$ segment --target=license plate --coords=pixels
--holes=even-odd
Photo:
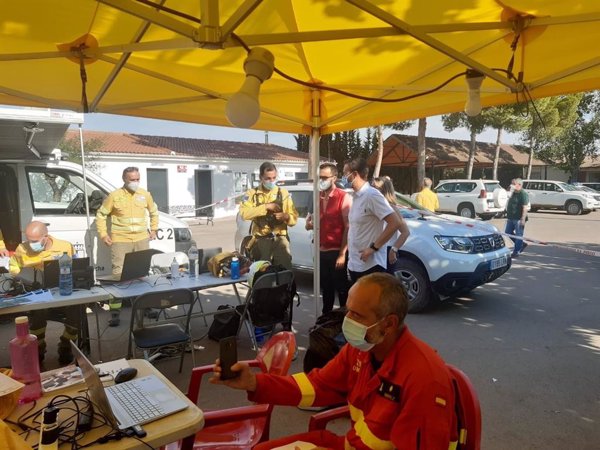
[[[493,270],[504,267],[508,264],[508,260],[507,256],[504,256],[490,261],[490,270]]]

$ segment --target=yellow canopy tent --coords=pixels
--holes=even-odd
[[[480,91],[483,106],[600,88],[599,34],[600,3],[592,0],[458,0],[454,1],[308,0],[153,0],[26,0],[2,2],[0,25],[0,103],[119,114],[216,125],[229,125],[225,115],[226,102],[244,82],[244,60],[249,48],[264,47],[274,55],[275,74],[263,83],[260,95],[261,117],[252,128],[312,135],[311,149],[316,149],[318,135],[462,110],[466,98],[465,69],[473,69],[486,76]],[[318,159],[312,152],[312,173],[316,170]],[[414,96],[401,102],[389,101]]]

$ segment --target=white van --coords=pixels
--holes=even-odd
[[[95,213],[102,201],[115,187],[91,171],[86,171],[88,197],[90,209],[90,222],[89,233],[85,205],[83,166],[63,160],[51,154],[71,123],[77,123],[71,115],[82,116],[74,113],[65,114],[58,122],[56,110],[27,110],[9,114],[0,109],[0,224],[8,249],[13,250],[23,240],[22,231],[30,221],[37,220],[47,223],[51,235],[72,243],[80,256],[93,256],[97,275],[111,274],[110,249],[99,240],[95,222]],[[189,226],[184,222],[160,211],[157,239],[151,242],[151,247],[166,252],[187,251],[193,243]]]

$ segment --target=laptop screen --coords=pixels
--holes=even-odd
[[[43,270],[44,277],[43,288],[48,289],[59,286],[59,262],[57,258],[52,260],[44,261],[44,265]],[[85,257],[83,258],[74,258],[72,261],[72,273],[84,270],[90,266],[90,257]]]

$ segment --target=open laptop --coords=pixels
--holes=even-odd
[[[111,386],[104,387],[98,374],[91,363],[75,344],[71,340],[71,347],[81,370],[88,389],[88,394],[95,407],[99,408],[101,412],[112,425],[122,430],[133,426],[148,423],[187,408],[188,404],[161,380],[155,375],[149,375]]]
[[[59,286],[59,263],[58,259],[44,261],[43,272],[43,288],[46,289],[54,288]],[[76,272],[83,271],[90,265],[90,257],[85,257],[83,258],[74,258],[72,261],[72,273],[75,274]]]
[[[135,252],[126,253],[124,260],[123,267],[120,277],[116,277],[112,275],[95,277],[97,280],[103,283],[117,283],[124,282],[148,276],[150,270],[152,255],[159,253],[163,253],[159,250],[153,249],[148,249]]]

